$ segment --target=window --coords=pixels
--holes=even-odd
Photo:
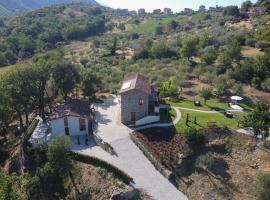
[[[85,131],[86,130],[86,126],[85,119],[83,118],[79,118],[79,125],[80,131]]]
[[[139,99],[139,104],[141,107],[144,103],[144,100],[143,99]]]
[[[64,126],[67,127],[68,127],[68,118],[66,117],[64,117]]]

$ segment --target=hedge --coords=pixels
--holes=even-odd
[[[71,152],[70,153],[73,159],[79,162],[82,162],[87,164],[91,164],[95,166],[102,167],[113,173],[124,182],[124,183],[129,184],[132,182],[133,182],[133,178],[123,171],[117,167],[105,161],[95,157],[91,156],[84,155],[79,153]]]

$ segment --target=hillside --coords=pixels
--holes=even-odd
[[[79,4],[58,5],[45,8],[30,12],[19,17],[8,18],[4,20],[0,20],[2,24],[0,28],[0,66],[10,65],[15,63],[19,60],[23,60],[30,57],[36,53],[48,51],[66,43],[71,40],[79,40],[101,33],[105,30],[105,20],[103,16],[105,10],[102,6],[86,3],[77,3]]]
[[[58,4],[65,4],[73,2],[72,0],[2,0],[0,3],[0,16],[8,16],[23,12],[32,10],[48,6]],[[95,2],[95,0],[80,0],[76,2],[96,3]]]

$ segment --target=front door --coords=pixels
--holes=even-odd
[[[65,135],[69,136],[70,135],[69,128],[67,127],[65,127]]]
[[[131,122],[136,122],[136,112],[131,112]]]

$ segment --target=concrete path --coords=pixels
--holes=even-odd
[[[113,164],[129,174],[134,180],[133,187],[141,189],[145,191],[155,199],[158,200],[185,200],[188,198],[181,192],[162,175],[157,171],[151,163],[144,155],[140,149],[136,146],[130,138],[129,134],[134,131],[120,123],[119,114],[120,106],[117,101],[113,102],[109,101],[97,106],[96,118],[99,124],[97,134],[105,141],[110,143],[114,150],[115,154],[113,156],[106,152],[98,146],[91,143],[90,146],[78,145],[75,138],[72,142],[73,151],[88,155],[97,157]],[[177,115],[176,119],[172,123],[167,123],[166,126],[170,126],[179,121],[181,117],[180,111],[176,108]]]
[[[132,129],[135,130],[142,130],[147,128],[158,127],[167,127],[176,125],[181,119],[181,113],[177,107],[173,107],[173,106],[171,107],[163,105],[159,108],[171,108],[175,110],[176,112],[176,117],[173,122],[165,123],[156,123],[147,125],[134,128]]]

